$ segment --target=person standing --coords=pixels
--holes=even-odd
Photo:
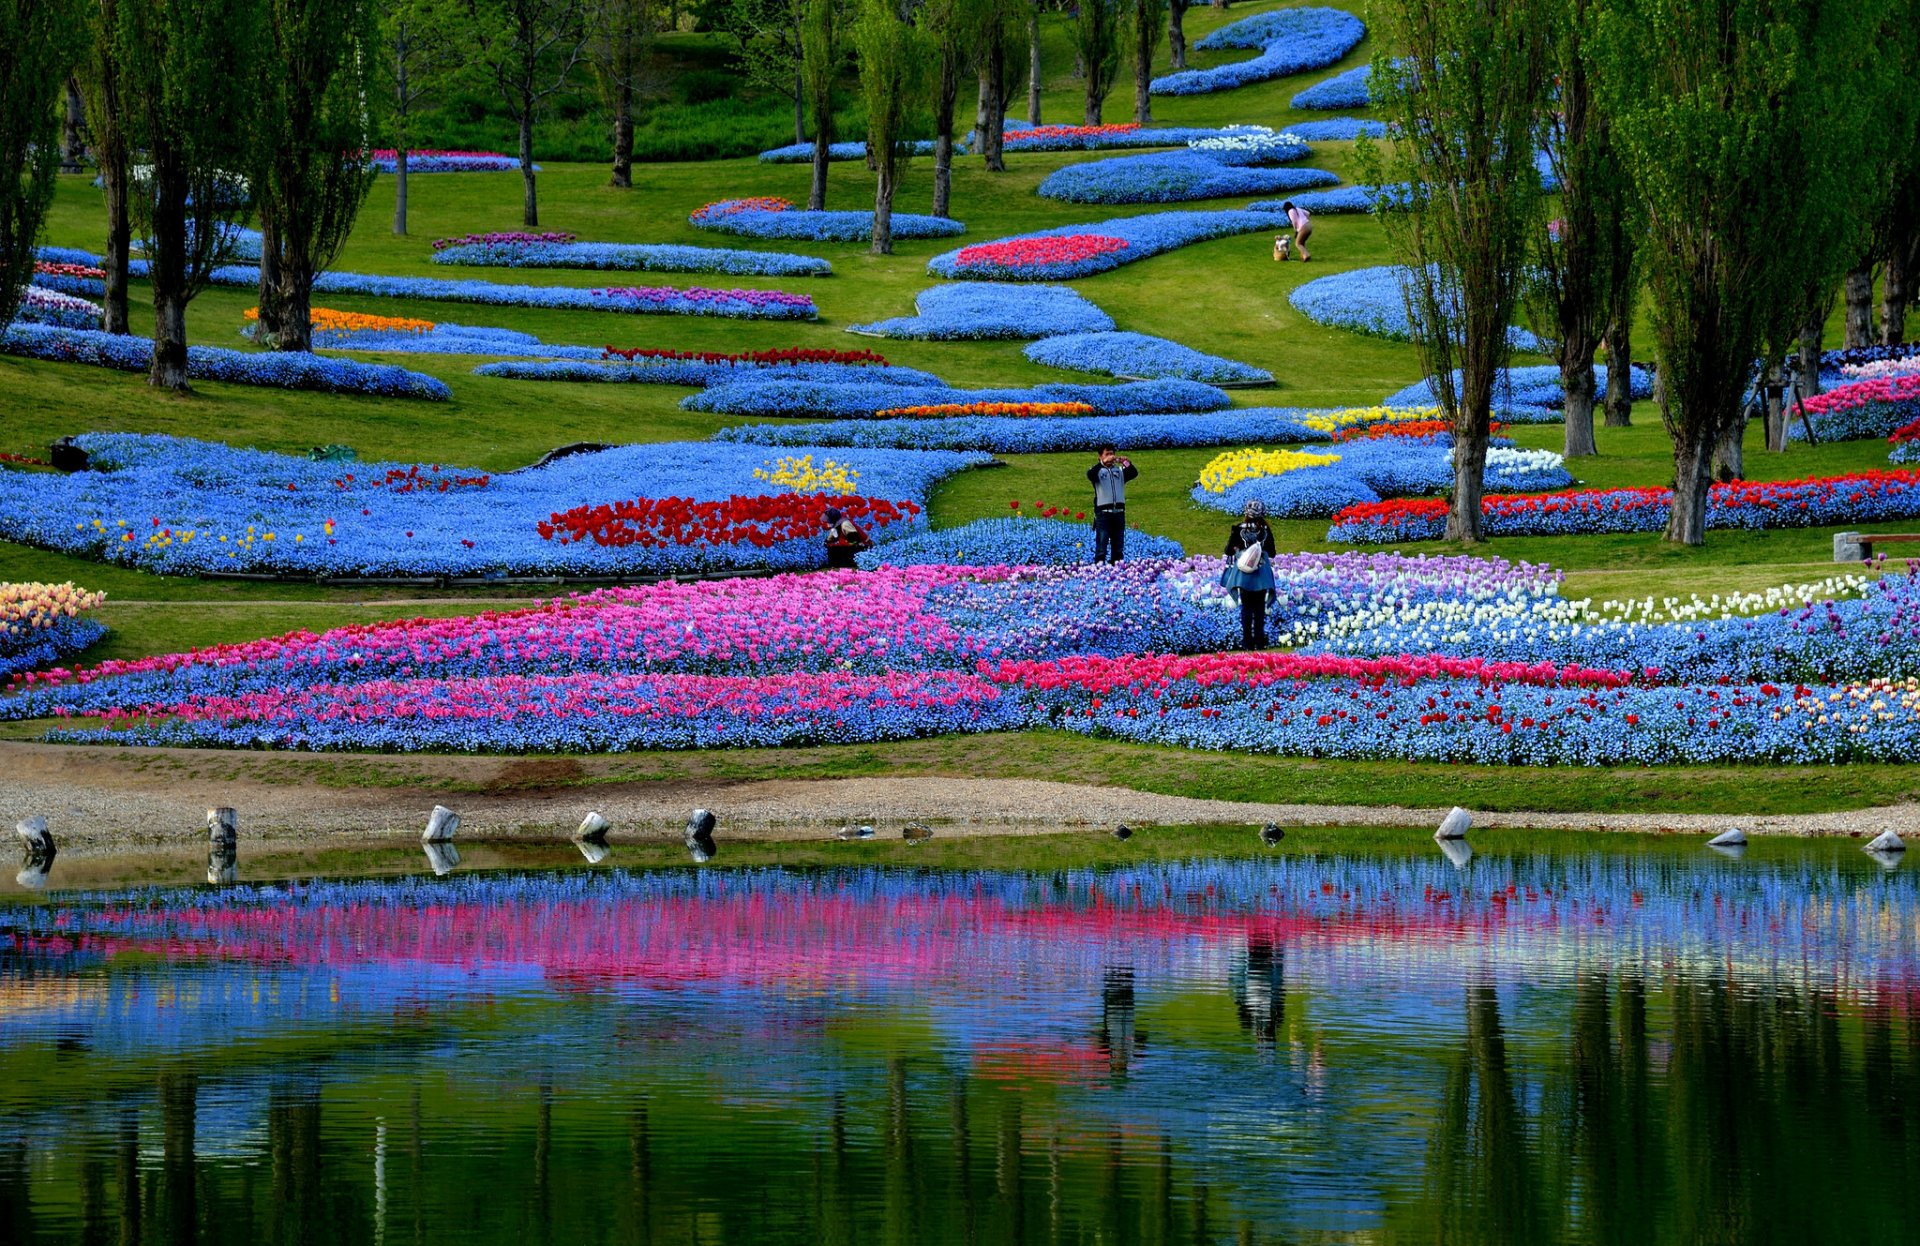
[[[1282,207],[1293,228],[1293,244],[1302,262],[1310,261],[1311,257],[1306,245],[1308,239],[1312,231],[1312,221],[1310,212],[1289,200],[1283,203]],[[1276,259],[1285,260],[1285,249],[1280,239],[1276,239]]]
[[[1138,476],[1138,469],[1127,459],[1119,455],[1115,446],[1100,448],[1098,461],[1086,473],[1095,490],[1093,562],[1120,562],[1124,557],[1125,509],[1125,484]]]
[[[823,514],[827,524],[826,543],[827,567],[831,569],[856,569],[856,554],[873,546],[872,538],[856,523],[838,508],[828,507]]]
[[[1243,649],[1258,650],[1267,648],[1266,617],[1269,600],[1276,587],[1270,561],[1276,550],[1275,538],[1267,521],[1265,503],[1253,500],[1246,503],[1241,520],[1230,529],[1225,549],[1228,562],[1219,582],[1235,593],[1239,599]]]

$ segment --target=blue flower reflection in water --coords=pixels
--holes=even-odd
[[[1920,903],[1910,877],[1850,853],[1808,850],[1731,863],[1703,852],[1479,857],[1459,871],[1437,853],[1184,862],[1050,873],[897,871],[573,872],[84,896],[11,909],[0,932],[0,1183],[27,1240],[67,1240],[127,1215],[157,1241],[216,1224],[245,1238],[453,1241],[1237,1241],[1365,1232],[1385,1241],[1681,1240],[1715,1225],[1777,1226],[1782,1241],[1913,1240],[1920,1148],[1902,1114],[1920,1093]]]

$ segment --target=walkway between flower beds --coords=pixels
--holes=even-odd
[[[614,825],[613,841],[681,837],[689,807],[711,807],[721,819],[720,836],[765,840],[818,839],[850,821],[867,822],[889,835],[907,820],[930,821],[945,835],[1008,835],[1105,828],[1123,820],[1134,827],[1279,823],[1297,826],[1426,826],[1437,824],[1445,810],[1383,806],[1272,804],[1164,796],[1125,788],[1031,780],[928,777],[750,781],[605,781],[617,758],[398,757],[340,754],[274,758],[223,751],[136,749],[1,743],[0,808],[50,811],[65,859],[124,849],[180,845],[203,825],[209,804],[229,804],[241,812],[243,868],[248,843],[264,839],[338,843],[417,837],[432,803],[447,803],[462,814],[462,840],[550,838],[560,843],[589,808],[600,810]],[[1920,834],[1920,804],[1878,809],[1732,819],[1724,814],[1475,813],[1479,828],[1715,833],[1736,821],[1751,833],[1801,836],[1871,834],[1890,828],[1907,835]],[[367,784],[365,768],[394,766],[390,787]]]

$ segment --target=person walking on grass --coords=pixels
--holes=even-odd
[[[1243,650],[1259,650],[1267,648],[1266,617],[1268,604],[1276,585],[1270,560],[1276,551],[1275,537],[1267,521],[1265,503],[1253,500],[1246,503],[1241,520],[1230,529],[1224,552],[1229,560],[1219,583],[1236,594],[1240,607]]]
[[[828,507],[823,514],[827,524],[826,543],[827,567],[831,569],[856,569],[856,554],[873,546],[873,540],[859,525],[838,508]]]
[[[1098,461],[1087,472],[1087,478],[1095,489],[1093,562],[1120,562],[1124,557],[1125,509],[1125,484],[1138,476],[1138,469],[1127,459],[1119,455],[1115,446],[1100,448]]]
[[[1293,229],[1292,245],[1303,263],[1312,259],[1305,245],[1312,232],[1312,221],[1310,211],[1289,201],[1284,202],[1282,207]],[[1289,256],[1287,235],[1282,234],[1275,237],[1274,255],[1275,261],[1285,261]]]

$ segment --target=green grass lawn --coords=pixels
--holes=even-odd
[[[1090,379],[1026,362],[1019,343],[877,343],[845,334],[847,325],[910,312],[915,294],[933,282],[923,265],[951,242],[901,242],[893,256],[870,256],[862,245],[758,243],[692,229],[686,214],[713,199],[757,194],[805,199],[807,167],[727,161],[639,166],[632,191],[610,190],[602,166],[547,162],[539,180],[543,228],[572,230],[584,239],[803,250],[832,260],[834,276],[790,279],[445,268],[428,262],[434,237],[520,226],[518,174],[420,176],[413,180],[411,235],[391,233],[393,180],[379,178],[337,269],[573,286],[612,284],[737,285],[808,291],[821,307],[818,323],[733,321],[326,296],[324,306],[524,330],[552,343],[729,351],[755,348],[879,346],[892,362],[929,369],[963,387]],[[152,393],[137,375],[0,357],[0,449],[34,454],[59,435],[96,431],[174,433],[293,453],[330,441],[352,445],[362,457],[450,462],[497,470],[523,465],[554,446],[577,440],[637,441],[702,438],[733,420],[679,410],[685,390],[661,386],[530,383],[472,376],[473,358],[400,353],[377,358],[445,379],[454,399],[435,403],[204,384],[189,398]],[[1271,370],[1277,385],[1235,394],[1239,405],[1369,405],[1421,375],[1413,348],[1307,323],[1286,301],[1296,284],[1329,272],[1391,261],[1383,232],[1368,218],[1327,217],[1317,223],[1314,264],[1272,264],[1266,235],[1245,235],[1190,247],[1075,283],[1125,329],[1160,335]],[[125,657],[387,617],[514,606],[527,590],[449,593],[187,580],[126,570],[0,542],[0,579],[73,580],[111,594],[102,616],[115,631],[98,656]],[[1488,552],[1566,568],[1570,594],[1625,597],[1703,594],[1815,579],[1831,573],[1831,530],[1712,533],[1705,549],[1675,549],[1651,534],[1500,539]],[[954,171],[953,210],[975,242],[1025,230],[1153,210],[1066,206],[1033,193],[1050,170],[1097,154],[1012,154],[1001,176],[964,157]],[[1008,455],[1005,470],[971,472],[945,483],[933,498],[932,521],[941,527],[1008,512],[1011,500],[1084,504],[1086,455]],[[1129,506],[1133,523],[1205,553],[1221,546],[1229,517],[1193,504],[1188,489],[1213,450],[1141,451]],[[1154,100],[1156,124],[1286,123],[1325,115],[1293,111],[1287,100],[1302,87],[1367,60],[1368,43],[1332,69],[1213,95]],[[1633,428],[1599,430],[1601,456],[1569,464],[1577,478],[1595,485],[1666,484],[1671,454],[1655,408],[1642,403]],[[1770,454],[1751,442],[1747,467],[1752,478],[1782,478],[1884,466],[1885,446],[1864,441]],[[101,250],[103,202],[86,175],[62,178],[43,242]],[[235,347],[252,292],[214,288],[194,301],[188,325],[194,342]],[[1050,31],[1045,121],[1078,122],[1082,109],[1061,30]],[[829,207],[869,207],[872,178],[858,161],[833,165]],[[1237,793],[1273,795],[1297,781],[1288,764],[1247,763],[1256,779],[1226,784]],[[931,160],[911,166],[896,207],[924,212],[931,191]],[[1288,548],[1326,549],[1324,520],[1277,525]],[[1189,11],[1189,38],[1271,5]],[[1360,799],[1379,775],[1357,766],[1354,781],[1308,787],[1326,799]],[[1352,176],[1352,144],[1318,143],[1309,164]],[[1520,445],[1559,448],[1559,426],[1515,428]],[[1109,104],[1107,120],[1125,120],[1132,92],[1125,82]],[[135,329],[146,328],[145,286],[136,285]],[[1193,52],[1195,66],[1248,55]],[[1902,774],[1873,790],[1905,792]],[[1592,792],[1575,803],[1600,808]]]

